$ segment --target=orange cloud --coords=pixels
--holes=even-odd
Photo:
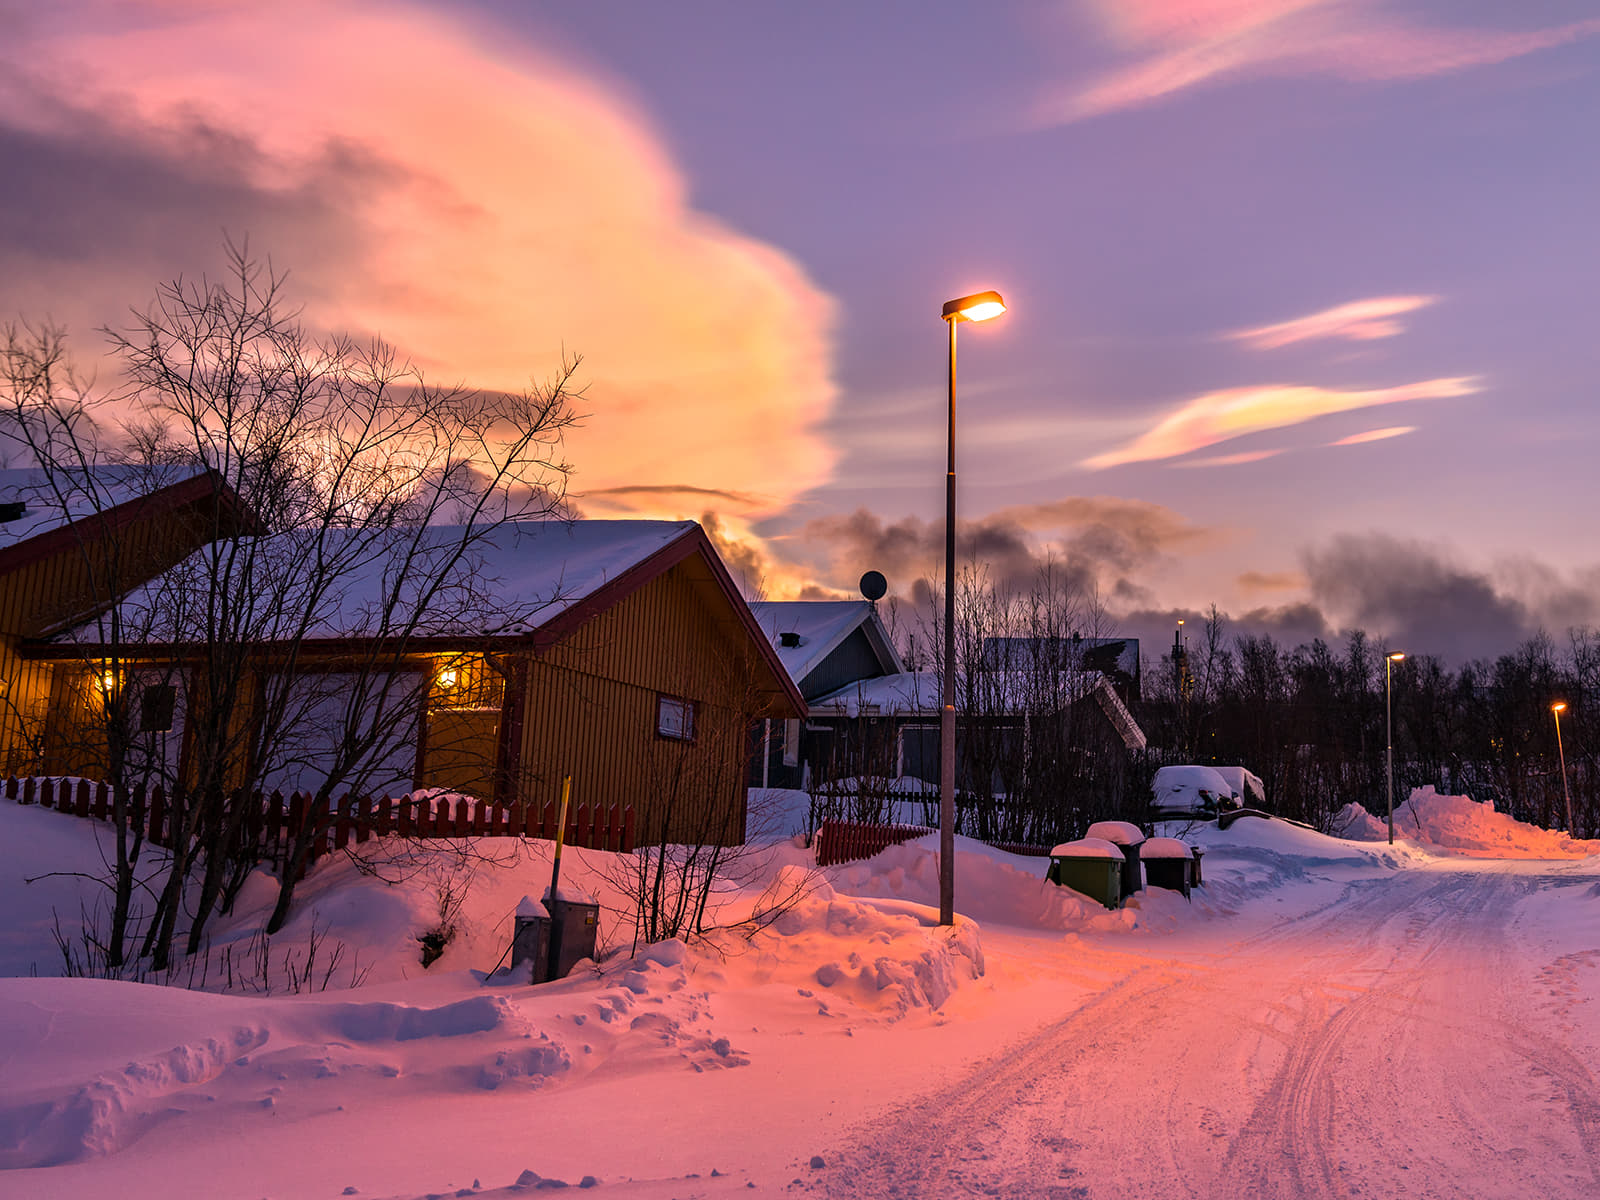
[[[1370,430],[1342,438],[1327,444],[1331,446],[1348,446],[1368,443],[1406,435],[1416,431],[1417,426],[1396,426]]]
[[[440,11],[374,0],[115,4],[100,0],[10,31],[0,47],[0,122],[58,141],[94,136],[143,164],[242,201],[245,216],[209,206],[198,229],[192,212],[143,212],[140,241],[101,237],[74,254],[27,262],[30,293],[15,300],[0,284],[0,302],[96,323],[114,321],[165,276],[215,264],[224,226],[293,271],[293,291],[313,326],[381,336],[411,355],[432,378],[512,390],[552,371],[565,351],[582,354],[588,421],[568,439],[577,490],[692,482],[752,497],[768,512],[830,475],[834,454],[814,429],[832,406],[831,302],[788,256],[691,207],[686,182],[648,122],[612,90],[540,50]],[[152,241],[172,250],[155,275],[142,274]],[[138,274],[142,290],[103,295],[107,281]],[[214,252],[196,263],[197,240]]]
[[[1092,469],[1176,457],[1234,437],[1296,425],[1325,415],[1412,400],[1460,397],[1479,390],[1479,382],[1470,376],[1429,380],[1391,388],[1348,391],[1282,384],[1209,392],[1187,402],[1147,432],[1123,446],[1085,460],[1083,465]]]
[[[1267,74],[1325,75],[1348,80],[1395,80],[1427,77],[1504,61],[1599,33],[1600,19],[1588,19],[1536,31],[1458,30],[1422,26],[1385,9],[1380,0],[1091,0],[1090,8],[1109,40],[1132,59],[1085,87],[1058,90],[1036,108],[1039,123],[1056,124],[1147,105],[1202,84],[1231,77]]]
[[[1308,586],[1308,577],[1302,572],[1292,571],[1267,572],[1247,571],[1236,577],[1236,583],[1244,592],[1277,591],[1288,591],[1304,589]]]
[[[1255,349],[1269,350],[1305,341],[1328,339],[1360,341],[1393,337],[1403,332],[1406,326],[1396,318],[1434,303],[1438,297],[1423,295],[1377,297],[1347,303],[1288,321],[1235,331],[1226,335],[1231,340],[1241,341]]]

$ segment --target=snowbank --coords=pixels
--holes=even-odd
[[[1476,802],[1467,796],[1441,795],[1432,785],[1415,789],[1394,811],[1395,835],[1427,849],[1474,857],[1518,859],[1579,859],[1600,853],[1600,841],[1575,839],[1566,833],[1526,824],[1495,810],[1491,802]],[[1335,815],[1334,828],[1346,839],[1361,841],[1387,841],[1388,832],[1385,820],[1368,812],[1362,805],[1351,803]]]

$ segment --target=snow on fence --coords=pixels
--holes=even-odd
[[[542,806],[493,804],[473,797],[426,792],[394,798],[342,797],[336,808],[319,817],[312,816],[312,795],[254,792],[239,827],[240,847],[255,846],[259,860],[281,866],[309,821],[314,821],[307,862],[349,845],[388,835],[412,838],[475,837],[524,837],[554,840],[558,821],[558,805],[552,801]],[[110,785],[85,779],[11,778],[5,779],[4,797],[22,805],[37,805],[85,818],[109,822],[115,817]],[[578,805],[569,808],[565,839],[567,845],[629,853],[634,847],[634,811],[632,807]],[[127,806],[127,823],[155,845],[168,846],[177,810],[159,785],[148,792],[136,787]],[[213,803],[201,823],[220,821],[224,808]],[[230,805],[245,801],[243,792],[230,795]]]
[[[928,827],[905,825],[876,825],[830,820],[824,820],[818,830],[814,842],[818,866],[822,867],[866,859],[892,846],[936,831]],[[1047,857],[1051,850],[1047,847],[1014,843],[988,842],[991,847],[1019,856]]]

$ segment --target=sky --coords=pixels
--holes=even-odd
[[[446,3],[85,0],[45,7],[0,0],[0,316],[63,322],[86,361],[162,279],[219,271],[227,235],[284,267],[312,327],[383,336],[435,377],[515,389],[580,353],[586,421],[570,440],[573,497],[584,514],[706,518],[769,597],[850,594],[869,568],[908,598],[941,566],[948,298],[995,287],[1010,307],[1000,320],[960,328],[957,436],[961,544],[1001,581],[1026,582],[1044,560],[1097,590],[1117,629],[1162,643],[1176,619],[1219,607],[1235,631],[1268,631],[1291,643],[1358,626],[1414,653],[1497,654],[1531,632],[1600,622],[1600,558],[1582,534],[1597,497],[1589,403],[1600,360],[1592,325],[1600,182],[1591,115],[1600,110],[1600,13],[1580,0],[1062,0],[1004,4]]]

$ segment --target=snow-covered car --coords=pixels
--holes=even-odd
[[[1242,766],[1217,766],[1212,768],[1221,777],[1231,790],[1233,798],[1241,806],[1247,808],[1264,809],[1266,805],[1264,784],[1260,778]]]
[[[1153,819],[1172,817],[1215,817],[1220,810],[1240,806],[1232,786],[1216,768],[1200,765],[1175,765],[1159,768],[1152,783],[1151,814]]]

